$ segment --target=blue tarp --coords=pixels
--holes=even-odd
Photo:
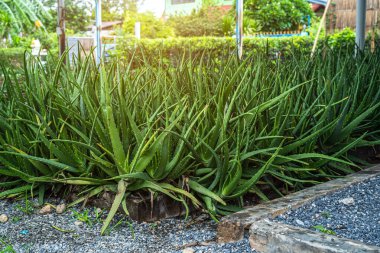
[[[309,3],[311,3],[325,5],[327,4],[327,0],[308,0]]]

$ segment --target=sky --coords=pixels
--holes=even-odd
[[[158,17],[160,17],[162,14],[164,10],[165,4],[165,0],[145,0],[139,9],[140,12],[151,11]]]

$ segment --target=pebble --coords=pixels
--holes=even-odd
[[[186,248],[181,252],[184,253],[193,253],[196,251],[194,249],[190,248]]]
[[[75,220],[74,225],[78,226],[82,226],[84,223],[80,221],[76,221]]]
[[[354,198],[350,197],[348,198],[340,199],[339,202],[345,205],[354,205],[355,203],[355,202]]]
[[[302,226],[306,225],[304,223],[304,222],[298,219],[297,218],[295,222],[299,225]]]
[[[39,214],[42,214],[43,215],[51,213],[51,207],[50,205],[46,205],[40,209]]]
[[[66,207],[66,205],[65,204],[61,204],[56,207],[56,212],[57,214],[61,214],[65,211]]]
[[[0,217],[0,223],[6,223],[8,220],[8,216],[4,214],[1,214]]]

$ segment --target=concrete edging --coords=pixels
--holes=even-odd
[[[322,184],[317,185],[272,201],[249,208],[225,217],[218,223],[217,234],[218,242],[224,243],[238,241],[242,239],[244,235],[244,231],[253,225],[251,231],[251,245],[257,245],[261,239],[265,237],[275,239],[274,234],[267,234],[258,235],[265,232],[258,226],[262,224],[263,228],[270,226],[283,229],[296,235],[295,227],[290,226],[269,221],[268,219],[273,218],[291,209],[295,209],[312,201],[323,196],[345,188],[373,177],[380,175],[380,165],[375,166],[338,179],[332,180]],[[359,242],[343,239],[355,244],[360,243],[361,247],[368,246]],[[263,251],[266,252],[305,252],[303,251]],[[318,251],[306,251],[309,252],[343,252],[341,251]],[[312,235],[313,231],[305,229],[304,232],[308,232]],[[336,241],[342,239],[337,237],[332,236]],[[380,252],[380,248],[375,247],[376,251],[372,252]],[[259,240],[257,243],[254,242],[255,238]],[[309,239],[317,239],[311,236]],[[283,240],[282,244],[286,243]]]
[[[380,248],[376,246],[368,245],[358,241],[338,237],[303,228],[293,226],[264,219],[253,224],[250,229],[250,237],[249,239],[251,247],[260,252],[271,253],[299,252],[306,253],[346,253],[350,252],[361,253],[380,253]]]

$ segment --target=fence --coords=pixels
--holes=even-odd
[[[328,16],[326,27],[330,33],[336,30],[340,30],[346,27],[355,28],[356,24],[356,4],[357,0],[335,0]],[[366,26],[366,30],[368,31],[372,30],[376,28],[379,29],[380,19],[380,0],[367,0]]]

